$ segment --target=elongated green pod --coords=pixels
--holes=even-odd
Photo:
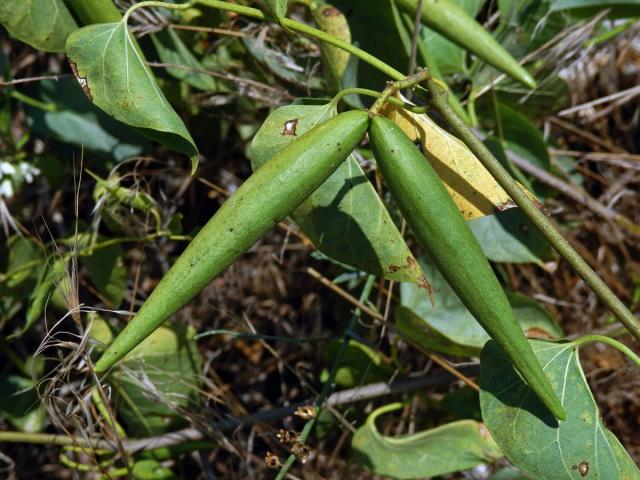
[[[463,9],[450,0],[423,0],[421,16],[423,23],[476,55],[482,60],[488,63],[527,86],[535,89],[536,83],[532,76],[478,23]],[[394,0],[399,8],[414,15],[417,7],[417,0]]]
[[[460,299],[486,331],[507,354],[516,368],[557,419],[565,419],[564,410],[514,316],[507,298],[482,250],[442,182],[424,156],[398,126],[384,117],[375,117],[371,122],[369,134],[374,156],[387,185],[415,236]]]
[[[164,276],[133,319],[115,339],[95,365],[95,372],[101,373],[106,371],[196,295],[201,290],[301,203],[323,183],[348,156],[357,145],[366,132],[369,121],[368,114],[363,111],[353,111],[338,115],[315,127],[285,147],[241,185],[201,230]],[[284,125],[282,134],[295,135],[297,119],[292,119]]]
[[[73,10],[84,25],[103,23],[117,22],[122,19],[122,15],[119,10],[115,5],[112,0],[65,0],[68,6]]]
[[[317,7],[312,12],[316,26],[321,30],[347,43],[351,43],[351,32],[346,18],[341,11],[332,5],[325,4]],[[340,91],[341,80],[349,61],[350,53],[322,41],[320,45],[322,60],[329,89],[335,92]]]

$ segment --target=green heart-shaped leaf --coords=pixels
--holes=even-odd
[[[562,404],[567,415],[566,421],[557,422],[538,398],[522,380],[500,348],[492,341],[487,343],[481,355],[480,397],[483,419],[497,443],[510,461],[537,480],[610,479],[623,480],[640,479],[640,472],[615,436],[607,429],[602,419],[579,362],[577,342],[566,342],[558,343],[540,340],[530,340],[531,345]]]
[[[401,284],[401,306],[397,307],[395,313],[395,322],[401,333],[424,347],[455,355],[468,356],[477,355],[490,337],[463,304],[435,266],[422,257],[419,261],[426,276],[431,284],[433,301],[425,289],[406,283]],[[520,294],[506,293],[517,320],[524,331],[531,331],[537,336],[559,338],[564,334],[549,313],[533,300]]]
[[[156,83],[124,20],[116,23],[107,23],[91,25],[80,29],[70,35],[67,41],[67,54],[76,76],[84,91],[94,104],[118,120],[136,128],[144,135],[190,157],[193,169],[197,166],[197,147],[181,119],[173,109]]]
[[[483,463],[489,463],[502,456],[497,446],[481,423],[471,420],[463,420],[447,424],[411,435],[391,437],[380,434],[375,423],[380,415],[401,408],[403,404],[397,403],[379,408],[370,414],[364,426],[357,430],[352,441],[355,459],[370,470],[378,474],[400,479],[428,478],[452,472],[469,469]]]
[[[12,36],[40,50],[51,52],[64,52],[66,39],[73,31],[77,29],[77,25],[67,8],[63,0],[1,0],[0,5],[0,22]]]

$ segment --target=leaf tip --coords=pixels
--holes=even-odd
[[[196,154],[190,157],[191,163],[191,175],[193,176],[195,173],[197,169],[199,162],[199,158],[198,154]]]

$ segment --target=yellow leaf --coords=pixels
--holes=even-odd
[[[426,115],[416,114],[387,103],[382,113],[395,123],[414,141],[419,140],[423,152],[437,173],[443,181],[452,197],[466,220],[492,214],[515,205],[508,195],[463,142],[442,129]],[[408,103],[407,99],[399,95],[400,99]]]

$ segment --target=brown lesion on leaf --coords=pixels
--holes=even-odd
[[[78,72],[77,65],[73,60],[69,59],[68,60],[71,68],[74,75],[82,89],[84,93],[91,102],[93,102],[93,98],[87,81],[85,77],[80,76]]]
[[[581,476],[584,477],[588,474],[589,470],[589,463],[584,461],[580,463],[578,467],[578,470]]]
[[[405,265],[389,264],[385,268],[387,274],[393,274],[403,269],[404,269],[410,272],[414,271],[417,267],[420,271],[421,270],[416,260],[411,256],[407,256]],[[428,292],[431,303],[434,308],[435,306],[435,299],[433,294],[433,290],[430,284],[423,273],[420,273],[416,280],[416,284],[420,287],[426,289]]]
[[[499,212],[502,212],[511,208],[515,208],[517,206],[513,200],[510,199],[506,201],[501,203],[496,206],[496,210]]]
[[[418,279],[418,285],[422,288],[426,289],[427,290],[432,308],[435,308],[436,304],[433,289],[432,287],[426,278],[424,274],[420,274],[419,278]]]
[[[395,273],[401,269],[403,267],[394,264],[390,264],[387,268],[388,273],[392,274]]]
[[[284,136],[288,135],[293,136],[297,136],[297,132],[298,120],[297,118],[293,118],[295,119],[288,120],[284,122],[284,124],[282,134]]]
[[[418,278],[417,284],[422,288],[427,289],[428,293],[432,307],[435,307],[435,300],[434,293],[432,287],[428,281],[423,273],[421,273]],[[406,260],[406,265],[407,269],[411,270],[416,268],[420,268],[415,260],[412,256],[408,256]]]
[[[589,471],[589,463],[583,460],[580,464],[576,465],[574,464],[572,467],[573,470],[577,470],[579,473],[581,477],[585,477],[588,475]]]

